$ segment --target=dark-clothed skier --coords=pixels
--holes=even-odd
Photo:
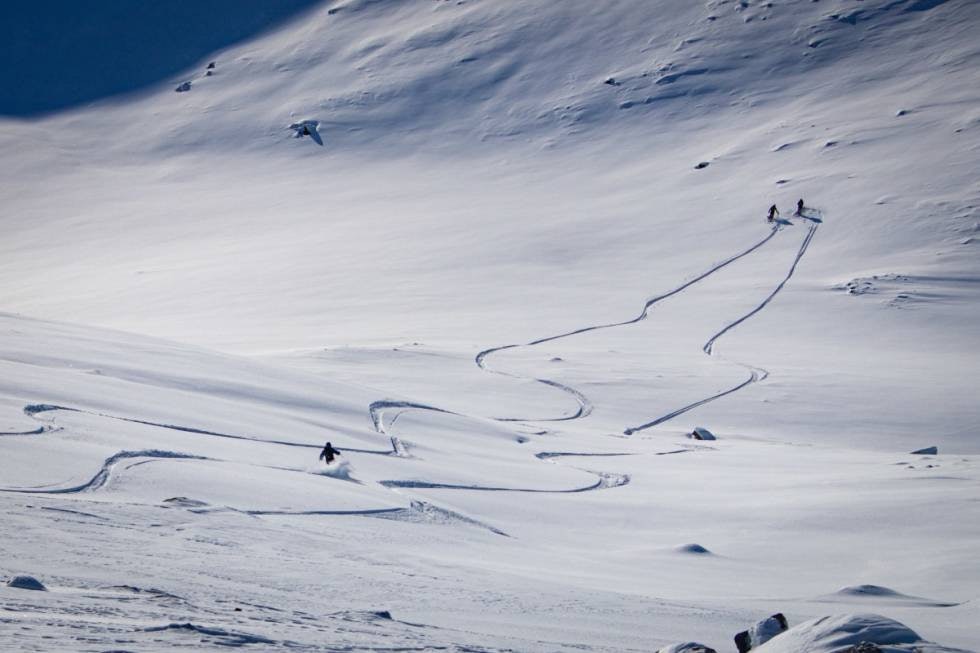
[[[779,211],[774,203],[769,209],[767,219],[769,223],[773,222],[779,215]]]
[[[333,448],[331,442],[327,441],[319,457],[320,460],[324,460],[326,464],[332,463],[336,455],[341,455],[341,452]]]
[[[799,199],[797,204],[796,215],[798,216],[802,216],[804,207],[804,203],[802,198],[800,199]]]

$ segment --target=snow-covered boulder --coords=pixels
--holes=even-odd
[[[33,577],[28,575],[17,575],[7,582],[7,587],[30,590],[41,591],[46,591],[46,587],[40,581]]]
[[[824,617],[799,624],[776,637],[761,647],[751,649],[760,653],[797,653],[802,650],[811,653],[914,653],[966,653],[959,650],[944,647],[924,641],[917,633],[897,621],[875,614],[844,614]]]
[[[657,650],[656,653],[717,653],[715,650],[702,644],[693,642],[689,642],[685,643],[675,644]]]
[[[748,629],[737,634],[734,639],[739,653],[745,653],[758,647],[788,629],[788,623],[783,614],[777,613],[767,618],[758,622]]]

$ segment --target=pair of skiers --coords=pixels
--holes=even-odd
[[[769,209],[768,214],[767,221],[771,223],[775,221],[779,216],[779,212],[777,207],[774,203]],[[804,208],[804,203],[802,198],[798,200],[796,212],[793,215],[802,217],[802,215]]]

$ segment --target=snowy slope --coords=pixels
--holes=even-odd
[[[733,633],[778,610],[794,624],[836,613],[878,612],[945,646],[980,649],[976,633],[978,441],[980,170],[980,6],[968,0],[681,1],[344,0],[283,6],[266,20],[228,10],[219,30],[211,15],[183,39],[146,32],[155,57],[136,72],[102,76],[86,91],[21,74],[0,106],[0,425],[1,577],[35,574],[49,592],[0,587],[0,649],[78,651],[80,637],[102,649],[244,646],[266,649],[649,650],[692,639],[728,651]],[[64,38],[111,42],[127,19],[103,6]],[[341,468],[325,469],[315,458],[326,439],[343,452]],[[684,437],[697,424],[719,438],[703,443]],[[764,209],[775,201],[786,219],[769,226]],[[289,128],[313,120],[319,143]],[[199,61],[174,76],[172,64],[198,52]],[[59,111],[29,113],[43,99]],[[48,24],[34,39],[60,39]],[[908,454],[934,444],[937,455]]]

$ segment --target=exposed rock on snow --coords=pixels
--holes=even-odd
[[[192,84],[190,81],[187,81],[182,83],[175,88],[175,91],[179,93],[186,92],[191,90]]]
[[[877,651],[892,653],[964,653],[958,649],[944,647],[924,641],[918,634],[897,621],[876,614],[845,614],[820,618],[797,625],[757,650],[761,653],[798,653],[803,650],[812,653],[871,653]]]
[[[695,427],[692,432],[688,434],[688,438],[699,440],[716,440],[717,438],[707,429],[703,427]]]
[[[757,648],[788,629],[788,622],[782,613],[777,613],[767,618],[758,622],[748,629],[737,634],[734,638],[739,653],[744,653]]]
[[[19,575],[12,578],[7,584],[8,587],[28,590],[43,591],[47,591],[47,589],[40,581],[33,577],[28,575]]]
[[[913,454],[924,455],[938,455],[938,447],[932,446],[910,452]]]

